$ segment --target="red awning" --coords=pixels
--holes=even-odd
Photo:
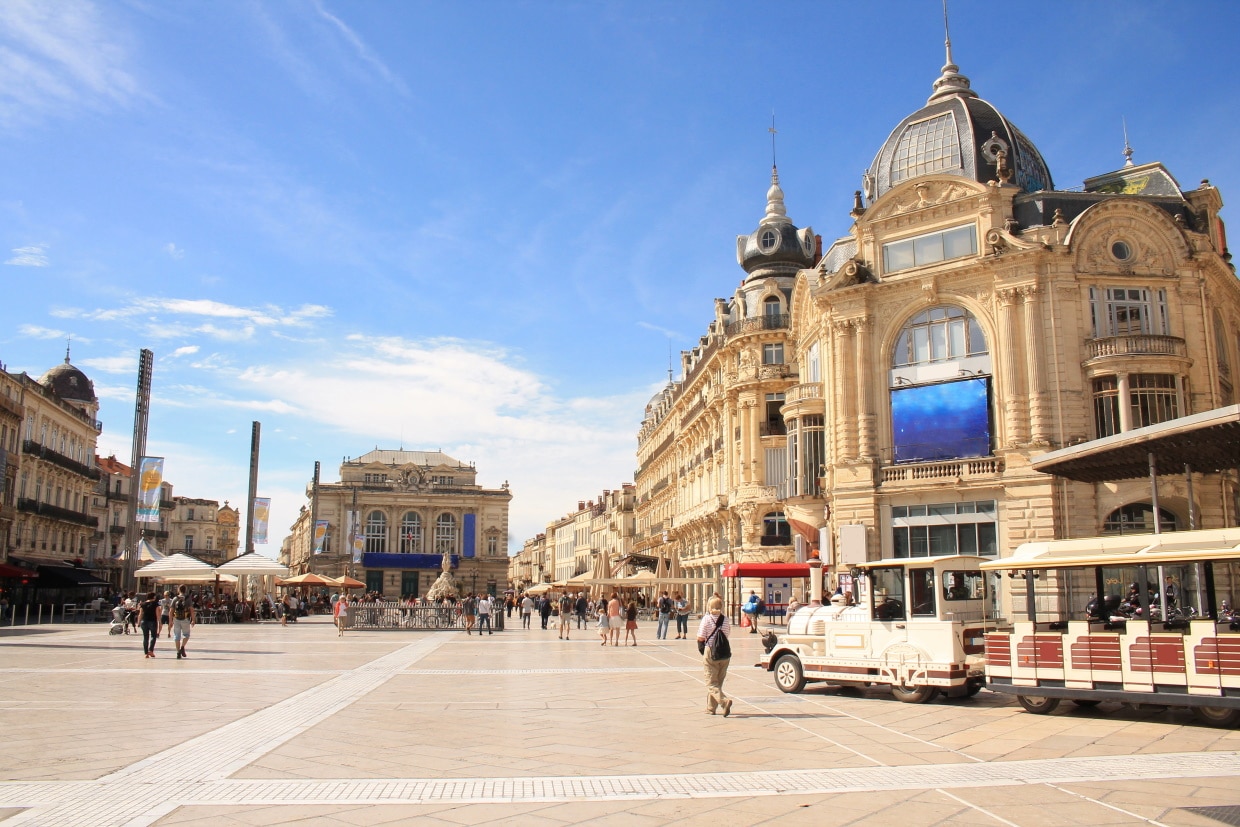
[[[0,579],[38,578],[37,572],[21,568],[7,564],[0,563]]]
[[[740,563],[723,566],[722,576],[726,578],[745,577],[753,577],[776,578],[780,577],[805,578],[810,577],[810,569],[808,564],[788,563]]]

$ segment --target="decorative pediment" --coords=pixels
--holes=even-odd
[[[1092,206],[1075,219],[1064,241],[1075,253],[1077,271],[1083,273],[1159,276],[1173,275],[1179,262],[1187,260],[1192,255],[1183,232],[1171,216],[1158,207],[1139,201],[1117,198]]]
[[[880,199],[878,205],[867,212],[867,218],[878,219],[893,217],[966,199],[980,194],[984,191],[980,185],[960,180],[921,180],[893,190]]]
[[[822,285],[826,290],[834,290],[869,283],[877,283],[877,280],[869,268],[864,262],[854,258],[847,261],[835,272],[824,277]]]

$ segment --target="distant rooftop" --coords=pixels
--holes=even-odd
[[[471,467],[440,451],[421,451],[387,450],[376,449],[372,451],[353,459],[345,459],[346,463],[366,464],[375,463],[397,466],[412,464],[419,467],[430,468],[441,466],[464,468]]]

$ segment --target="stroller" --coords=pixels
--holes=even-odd
[[[120,635],[129,633],[128,626],[125,615],[125,609],[123,605],[118,605],[112,609],[112,618],[109,625],[109,635]]]

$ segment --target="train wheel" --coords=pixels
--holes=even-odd
[[[1192,711],[1199,720],[1211,726],[1227,728],[1233,728],[1240,725],[1240,709],[1230,709],[1214,707],[1194,707]]]
[[[790,654],[785,654],[778,659],[773,670],[777,687],[785,693],[799,693],[804,689],[806,682],[801,664],[798,658]]]
[[[1026,711],[1036,714],[1048,714],[1058,707],[1059,699],[1050,697],[1018,695],[1017,700]]]
[[[901,702],[919,704],[929,702],[939,695],[938,687],[922,686],[906,687],[892,684],[892,696]]]

